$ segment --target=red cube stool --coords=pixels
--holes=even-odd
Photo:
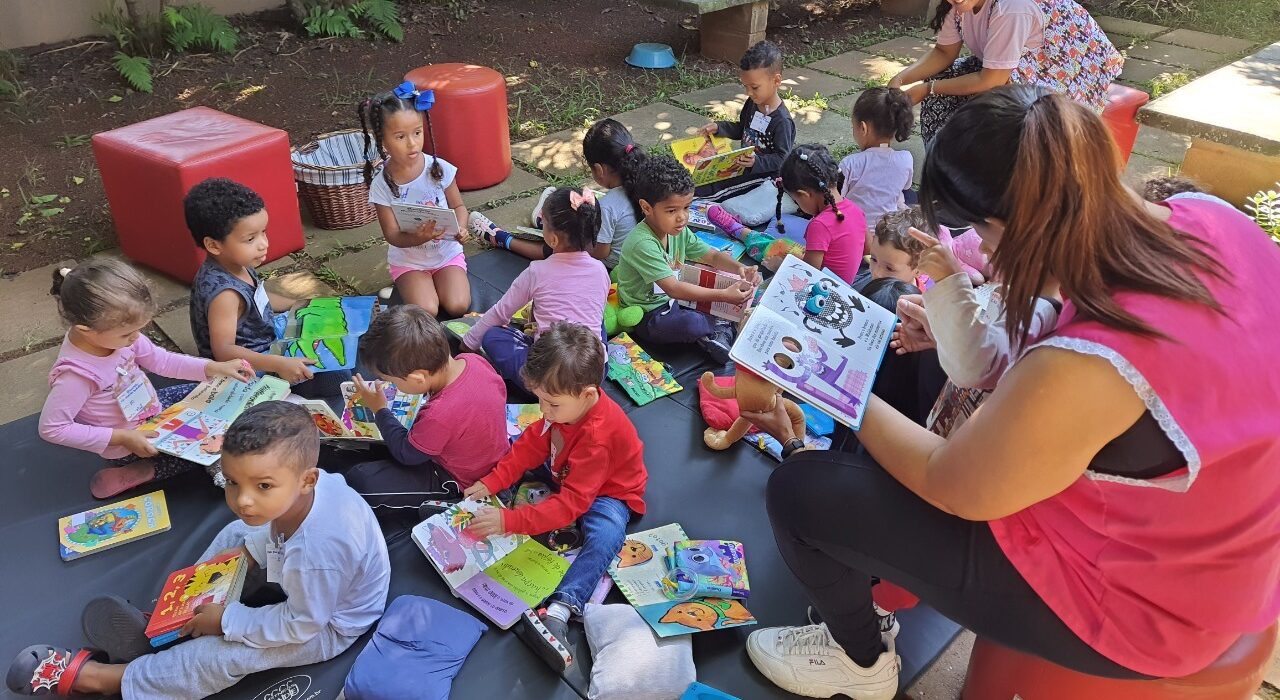
[[[1138,134],[1137,111],[1151,99],[1145,92],[1113,82],[1108,89],[1108,102],[1101,116],[1110,130],[1121,153],[1123,162],[1127,163]]]
[[[499,72],[487,67],[456,63],[425,65],[405,74],[404,80],[412,82],[419,90],[434,90],[435,103],[430,112],[435,141],[435,153],[459,168],[456,179],[460,190],[466,191],[486,188],[502,182],[510,175],[512,168],[505,78]]]
[[[962,700],[1008,700],[1013,697],[1028,700],[1053,700],[1059,698],[1086,698],[1090,700],[1250,700],[1259,687],[1270,664],[1277,637],[1277,626],[1273,625],[1263,632],[1243,636],[1206,669],[1186,677],[1151,680],[1116,680],[1090,676],[1066,669],[1044,660],[1006,648],[980,637],[975,641],[962,694]]]
[[[290,146],[286,132],[204,107],[195,107],[92,136],[92,144],[121,249],[129,258],[190,284],[205,256],[205,251],[194,244],[185,222],[182,197],[196,184],[211,177],[228,177],[253,189],[263,198],[269,215],[269,261],[303,248],[304,240],[290,157]]]

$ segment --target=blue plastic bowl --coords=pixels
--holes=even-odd
[[[639,43],[634,45],[629,55],[624,61],[631,66],[647,69],[664,69],[674,67],[677,63],[673,50],[669,45],[658,43]]]

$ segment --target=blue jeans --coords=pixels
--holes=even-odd
[[[560,602],[576,614],[581,614],[585,605],[612,561],[621,549],[625,539],[625,530],[631,515],[629,508],[619,500],[610,497],[600,496],[595,499],[586,513],[579,520],[583,538],[581,549],[554,593],[548,598],[548,602]]]
[[[633,334],[640,341],[651,341],[662,344],[680,344],[691,343],[715,333],[715,319],[709,315],[680,305],[672,301],[667,306],[659,307],[645,313],[641,321],[635,328]]]

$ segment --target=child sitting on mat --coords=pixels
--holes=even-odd
[[[795,146],[780,168],[782,185],[778,192],[776,217],[779,234],[785,232],[782,216],[782,204],[784,193],[793,199],[802,212],[811,218],[804,232],[804,261],[819,270],[826,268],[851,285],[861,264],[866,236],[866,222],[863,212],[856,203],[840,194],[838,182],[840,171],[825,146],[811,144]]]
[[[876,223],[868,245],[871,279],[894,278],[923,290],[927,285],[927,280],[918,269],[919,260],[926,246],[910,235],[909,229],[928,230],[928,223],[918,205],[886,214]]]
[[[753,292],[747,284],[716,290],[681,281],[675,272],[685,263],[696,261],[740,276],[750,283],[759,282],[759,276],[755,266],[745,266],[723,251],[713,250],[699,239],[687,226],[694,188],[689,172],[671,156],[648,157],[637,174],[634,194],[645,217],[627,237],[618,266],[614,270],[622,306],[638,306],[646,311],[633,333],[638,339],[662,343],[696,343],[718,363],[726,364],[733,335],[733,325],[693,309],[677,305],[674,300],[742,304]]]
[[[285,596],[283,602],[251,608],[240,602],[202,605],[180,632],[187,640],[154,653],[145,634],[147,617],[121,597],[98,597],[88,604],[81,619],[91,648],[75,650],[47,645],[30,646],[18,653],[5,677],[10,691],[21,695],[122,694],[125,699],[160,698],[175,700],[207,698],[254,672],[325,662],[343,652],[377,621],[385,608],[390,577],[389,557],[381,531],[369,508],[341,477],[316,468],[320,438],[307,411],[289,402],[271,401],[247,409],[229,427],[222,446],[227,505],[238,518],[220,532],[198,560],[203,561],[229,549],[243,548],[257,566],[247,575],[259,591],[246,590],[241,600],[254,593],[269,594],[260,583],[277,583]]]
[[[240,359],[218,362],[171,352],[155,345],[140,331],[152,321],[156,307],[146,280],[127,263],[102,258],[54,272],[51,293],[58,298],[58,311],[69,327],[49,376],[50,390],[39,419],[39,436],[50,442],[96,453],[109,461],[91,477],[90,490],[94,498],[105,499],[142,484],[176,475],[199,465],[158,451],[144,433],[133,429],[187,395],[195,386],[185,383],[156,391],[144,371],[167,377],[197,382],[223,375],[245,381],[253,379],[253,371]]]
[[[409,430],[403,427],[388,408],[381,386],[356,375],[355,386],[360,400],[375,413],[378,426],[393,460],[369,462],[353,467],[347,474],[348,482],[375,507],[416,508],[422,501],[442,498],[438,488],[443,481],[456,480],[455,494],[489,472],[509,448],[505,418],[506,386],[484,358],[468,352],[452,358],[444,326],[419,306],[397,305],[378,313],[360,342],[361,359],[381,380],[393,383],[402,392],[429,396]],[[436,466],[444,470],[445,476],[434,473]]]
[[[276,338],[275,312],[288,310],[297,300],[268,291],[255,268],[264,262],[268,247],[268,215],[262,198],[250,188],[226,178],[213,178],[197,183],[184,198],[185,221],[197,245],[208,253],[193,281],[189,305],[192,330],[199,354],[217,360],[240,359],[246,361],[258,372],[273,373],[290,382],[292,392],[307,398],[336,400],[340,395],[340,385],[351,378],[351,371],[341,370],[313,373],[311,359],[270,354],[270,346]]]
[[[842,195],[856,203],[864,213],[869,227],[873,227],[885,214],[906,208],[904,191],[911,189],[913,176],[913,157],[910,151],[890,149],[891,140],[904,141],[911,137],[914,123],[911,100],[903,90],[876,86],[863,91],[853,105],[852,118],[854,137],[860,149],[840,161],[839,170],[843,178]]]
[[[795,140],[796,126],[779,92],[782,80],[783,57],[780,48],[770,41],[762,41],[749,48],[740,61],[740,79],[748,97],[741,110],[737,121],[720,121],[703,126],[698,133],[708,136],[718,135],[741,141],[742,146],[754,146],[754,151],[739,157],[739,163],[748,169],[745,177],[716,183],[708,188],[717,191],[729,184],[751,178],[774,177],[777,173],[783,160],[790,151]]]
[[[590,253],[600,221],[600,210],[591,189],[577,190],[562,187],[557,189],[546,199],[542,214],[544,237],[554,253],[545,260],[534,261],[517,277],[503,296],[463,337],[462,346],[472,350],[482,347],[497,371],[515,385],[525,389],[521,376],[533,339],[557,321],[570,321],[590,327],[602,327],[605,306],[611,284],[605,266]],[[533,305],[534,338],[523,329],[508,326],[514,314],[531,301]]]
[[[424,122],[434,149],[429,110],[435,101],[430,91],[419,91],[407,80],[390,92],[380,93],[360,103],[358,111],[364,135],[366,153],[373,144],[385,161],[375,174],[371,161],[365,163],[365,182],[369,187],[369,202],[375,205],[381,230],[388,244],[388,267],[395,287],[404,301],[421,307],[433,315],[456,317],[467,312],[471,299],[466,260],[462,245],[469,237],[467,230],[468,213],[455,180],[457,167],[432,154],[429,162],[424,155]],[[415,230],[402,230],[393,209],[396,204],[427,205],[452,209],[460,226],[457,238],[445,238],[444,231],[428,220]]]
[[[570,615],[579,614],[622,545],[631,514],[643,514],[647,472],[643,459],[643,445],[632,423],[618,405],[599,388],[605,365],[605,352],[598,328],[563,322],[554,324],[535,341],[523,371],[525,382],[538,398],[543,417],[529,426],[491,473],[464,491],[466,496],[481,500],[517,483],[528,469],[536,479],[552,485],[556,493],[540,503],[511,509],[481,508],[467,529],[480,538],[502,533],[538,535],[571,525],[580,518],[584,539],[581,550],[554,593],[549,597],[541,618],[550,639],[524,617],[519,624],[537,653],[557,672],[563,672],[571,661],[563,645]]]

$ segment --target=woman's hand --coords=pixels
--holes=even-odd
[[[904,69],[890,79],[887,84],[887,87],[897,89],[901,89],[905,82],[904,77],[907,69]]]
[[[353,376],[354,392],[360,402],[375,413],[389,406],[381,382],[377,381],[371,382],[366,382],[359,373]]]
[[[782,400],[775,399],[773,407],[766,411],[741,411],[740,415],[761,430],[772,436],[784,445],[790,440],[797,437],[794,433],[791,422]]]
[[[919,259],[917,270],[938,282],[950,276],[965,271],[950,247],[941,243],[938,238],[912,227],[907,230],[910,236],[926,246]]]
[[[207,379],[212,379],[219,376],[231,378],[243,382],[250,382],[256,377],[253,368],[249,362],[243,359],[233,359],[219,362],[211,361],[205,365],[205,374]]]
[[[898,300],[897,311],[900,321],[896,326],[891,339],[890,346],[899,355],[935,348],[937,343],[932,336],[924,306],[922,295],[904,295]]]
[[[918,83],[904,90],[910,99],[913,105],[921,103],[929,94],[929,87],[927,83]]]

